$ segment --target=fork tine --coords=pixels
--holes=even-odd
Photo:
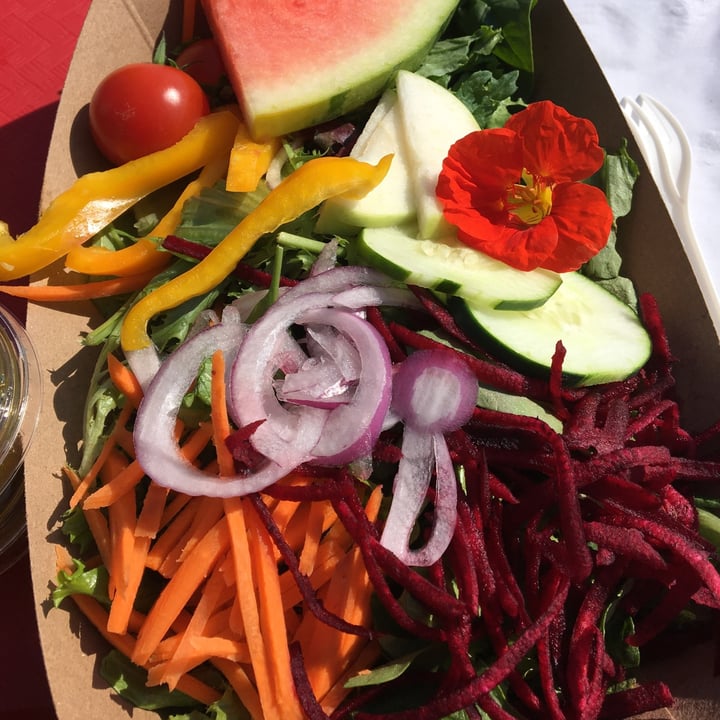
[[[652,173],[659,181],[659,187],[667,204],[673,206],[683,201],[677,181],[671,165],[666,146],[669,141],[661,137],[658,128],[659,116],[652,111],[648,96],[642,94],[636,101],[626,97],[622,99],[621,106],[630,122],[630,126],[636,141]],[[644,98],[644,102],[639,101]]]
[[[692,159],[692,152],[689,140],[682,126],[674,115],[669,111],[667,107],[654,98],[645,94],[640,94],[637,101],[643,108],[647,107],[661,117],[666,127],[675,135],[669,141],[676,141],[679,153],[677,170],[675,178],[675,183],[680,201],[687,201],[689,190]]]
[[[624,96],[620,103],[636,142],[653,176],[675,226],[691,265],[718,337],[720,337],[720,298],[716,292],[692,225],[689,210],[689,189],[692,159],[690,143],[680,123],[664,105],[648,95],[639,95],[636,101]],[[672,167],[668,148],[675,148],[678,162],[677,168]],[[661,127],[666,136],[661,138]]]

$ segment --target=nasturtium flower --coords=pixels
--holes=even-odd
[[[466,244],[521,270],[530,270],[540,267],[560,272],[575,270],[601,250],[607,243],[613,218],[606,196],[600,189],[583,182],[600,168],[604,159],[604,150],[599,146],[597,132],[591,121],[576,117],[549,101],[541,101],[530,105],[510,118],[503,128],[479,130],[462,138],[451,147],[439,177],[436,192],[448,222],[456,227],[458,238]]]

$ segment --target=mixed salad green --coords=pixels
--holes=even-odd
[[[561,346],[539,376],[500,361],[459,326],[447,293],[387,282],[403,295],[362,306],[397,369],[407,356],[429,352],[427,364],[440,374],[433,352],[461,358],[477,378],[472,414],[444,432],[458,485],[455,528],[442,556],[423,567],[410,567],[385,551],[361,507],[366,490],[381,486],[385,498],[381,515],[386,517],[406,453],[401,422],[387,423],[362,462],[319,467],[335,482],[323,484],[324,495],[362,552],[373,586],[371,631],[379,647],[373,663],[346,682],[351,694],[332,713],[319,706],[295,656],[292,674],[307,717],[470,718],[620,718],[667,705],[671,697],[663,684],[641,684],[635,679],[643,647],[661,633],[700,624],[720,602],[720,575],[715,571],[716,502],[693,498],[697,488],[718,478],[719,464],[701,458],[708,437],[695,438],[683,431],[672,396],[672,360],[652,298],[636,296],[615,247],[618,220],[629,212],[637,169],[625,146],[608,149],[601,169],[587,181],[604,191],[614,216],[608,245],[580,270],[643,318],[653,348],[647,365],[632,377],[589,387],[567,387]],[[240,307],[247,326],[257,325],[319,270],[352,269],[365,261],[356,237],[317,234],[315,209],[263,236],[243,259],[242,266],[209,293],[192,298],[154,318],[148,332],[163,360],[214,325],[230,324],[225,307]],[[532,100],[533,72],[531,21],[534,0],[463,0],[418,73],[450,90],[467,105],[482,128],[498,128]],[[181,222],[172,236],[157,239],[174,260],[137,295],[97,301],[105,320],[83,340],[99,351],[86,403],[80,479],[91,470],[128,401],[108,373],[108,356],[120,354],[121,325],[132,305],[197,263],[273,191],[264,181],[252,192],[228,192],[221,181],[185,203]],[[115,649],[102,661],[101,672],[114,689],[134,704],[179,720],[253,718],[216,669],[205,664],[198,669],[204,681],[220,690],[223,697],[207,706],[183,693],[147,685],[147,673]],[[68,596],[89,595],[108,607],[112,593],[109,568],[89,561],[99,550],[79,504],[62,521],[74,555],[74,571],[61,572],[53,598],[58,606]],[[345,155],[373,108],[363,108],[352,115],[284,139],[280,175],[285,177],[320,155]],[[142,202],[94,238],[97,246],[118,251],[149,235],[173,195],[163,191]],[[178,414],[185,428],[196,428],[210,417],[213,395],[213,360],[206,354],[190,387],[184,388]],[[443,504],[431,489],[410,543],[417,548],[434,532],[433,510]],[[149,607],[168,580],[148,570],[139,589],[137,608]],[[315,498],[270,488],[251,500],[261,518],[265,500]],[[246,437],[238,437],[235,458],[251,475],[256,462]],[[442,386],[440,398],[425,387],[420,408],[452,403],[453,391]],[[267,525],[283,564],[291,567],[293,558]],[[307,343],[301,315],[288,322],[293,333]],[[140,505],[148,489],[146,479],[135,488]]]

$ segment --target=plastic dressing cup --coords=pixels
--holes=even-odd
[[[13,565],[27,551],[23,461],[38,422],[41,402],[41,378],[38,360],[31,341],[23,326],[7,309],[0,306],[0,574]]]

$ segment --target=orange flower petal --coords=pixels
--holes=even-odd
[[[522,138],[525,167],[533,174],[556,183],[584,180],[589,177],[600,168],[604,160],[604,150],[599,146],[597,132],[594,126],[589,120],[571,115],[563,108],[549,101],[541,101],[530,105],[525,109],[510,117],[504,128],[514,131]]]
[[[568,183],[557,186],[553,193],[553,217],[557,226],[559,239],[555,252],[542,267],[560,272],[575,270],[599,252],[607,243],[613,220],[612,212],[605,195],[599,188],[581,183]]]

